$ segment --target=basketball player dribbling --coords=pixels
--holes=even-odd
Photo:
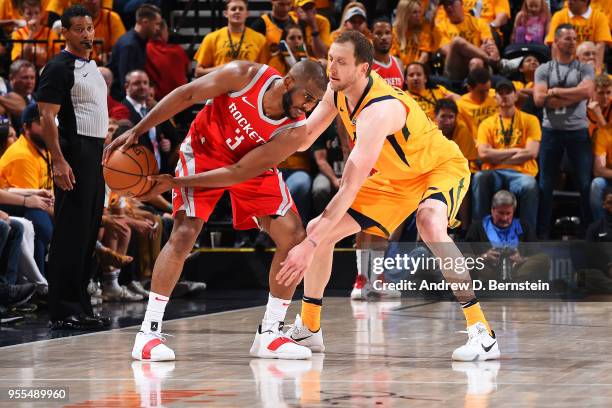
[[[328,54],[329,86],[322,100],[307,120],[307,133],[299,150],[306,150],[339,114],[354,144],[343,173],[340,188],[322,214],[308,224],[304,240],[290,250],[277,276],[278,282],[291,288],[304,277],[304,295],[301,314],[287,334],[295,341],[310,348],[314,353],[325,350],[320,322],[323,293],[331,274],[333,248],[338,241],[360,231],[387,237],[409,216],[416,211],[416,222],[421,237],[438,259],[443,260],[442,274],[448,283],[458,285],[454,293],[461,305],[467,322],[468,342],[454,351],[451,358],[459,361],[496,360],[500,354],[495,334],[490,328],[474,292],[471,278],[462,254],[447,233],[447,226],[457,226],[455,217],[469,186],[470,174],[467,161],[456,144],[448,140],[413,99],[397,88],[392,87],[375,72],[371,72],[374,50],[369,40],[357,31],[344,31],[332,44]],[[238,169],[212,170],[195,176],[174,178],[168,175],[150,177],[166,189],[191,183],[203,187],[218,187],[229,181],[227,174]],[[276,153],[266,145],[262,145],[243,158],[242,166],[255,167],[259,157],[271,157]],[[279,163],[285,157],[277,157]]]
[[[115,148],[125,149],[138,142],[138,136],[197,102],[206,101],[205,107],[198,113],[180,150],[176,174],[188,180],[183,187],[172,190],[174,225],[170,238],[155,263],[148,306],[141,328],[136,337],[132,353],[134,359],[146,361],[163,361],[176,359],[173,350],[165,344],[165,339],[161,331],[164,312],[171,293],[180,275],[186,258],[192,249],[201,230],[224,191],[228,190],[231,196],[234,226],[238,229],[263,228],[277,245],[269,276],[270,292],[265,314],[250,351],[252,356],[267,358],[303,359],[311,357],[311,350],[291,340],[282,333],[283,322],[297,284],[288,286],[280,285],[275,277],[290,248],[303,239],[304,229],[288,189],[275,165],[298,149],[306,138],[305,112],[310,111],[322,97],[327,86],[327,78],[322,65],[312,61],[297,62],[284,78],[269,66],[236,60],[215,71],[177,89],[164,98],[135,127],[121,135],[106,148],[104,162]],[[219,179],[219,186],[232,186],[227,188],[197,188],[198,173],[210,171]],[[146,197],[152,196],[166,190],[163,184],[158,184]],[[253,154],[257,146],[265,145],[270,155]],[[196,183],[189,183],[191,177]]]

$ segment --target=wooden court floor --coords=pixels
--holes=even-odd
[[[503,358],[499,361],[479,363],[452,363],[450,357],[453,349],[466,341],[463,316],[455,303],[411,299],[400,302],[352,302],[346,298],[327,298],[324,303],[323,323],[327,352],[308,361],[253,360],[248,354],[256,326],[263,313],[263,307],[259,307],[171,321],[164,324],[164,331],[172,334],[168,341],[177,354],[177,361],[168,363],[133,362],[129,356],[136,327],[0,348],[0,387],[5,393],[8,387],[69,387],[69,400],[64,402],[0,402],[0,406],[21,407],[422,407],[612,407],[612,302],[575,302],[520,300],[488,301],[483,306],[498,337]],[[290,310],[291,322],[300,303],[294,302]]]

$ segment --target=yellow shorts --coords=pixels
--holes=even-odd
[[[364,182],[348,212],[359,224],[364,232],[388,238],[402,222],[416,210],[421,202],[428,198],[437,199],[447,204],[447,213],[450,228],[455,228],[459,223],[456,216],[462,201],[469,189],[470,179],[470,172],[467,161],[462,158],[450,159],[431,171],[413,179],[405,180],[390,180],[374,174]]]

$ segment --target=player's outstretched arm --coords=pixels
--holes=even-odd
[[[173,177],[166,175],[150,176],[149,179],[166,185],[167,189],[175,187],[181,188],[186,187],[192,187],[209,188],[230,186],[250,179],[259,175],[283,161],[297,150],[303,141],[306,133],[306,126],[299,126],[280,133],[270,141],[250,151],[236,163],[229,166],[215,169],[205,172],[183,177]]]
[[[328,85],[328,87],[322,99],[309,117],[308,117],[306,125],[307,133],[298,151],[306,151],[314,142],[329,126],[337,115],[337,111],[333,101],[333,97],[334,93]]]
[[[256,71],[261,65],[255,63],[243,61],[236,61],[227,64],[212,73],[177,88],[158,102],[152,110],[134,127],[124,133],[106,147],[103,158],[103,164],[107,160],[113,150],[120,147],[124,150],[137,142],[139,136],[155,126],[167,120],[196,103],[205,101],[219,95],[239,90],[246,86],[251,80],[250,69]]]

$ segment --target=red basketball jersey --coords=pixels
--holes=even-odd
[[[286,117],[276,120],[265,116],[263,108],[263,98],[264,94],[274,81],[282,78],[274,68],[263,65],[247,86],[240,91],[221,95],[207,101],[205,106],[198,114],[192,124],[189,134],[191,138],[197,140],[209,156],[230,163],[235,163],[247,153],[258,146],[267,142],[284,130],[305,125],[306,119],[304,115],[295,119]]]
[[[404,82],[404,76],[396,58],[391,56],[390,62],[386,65],[376,60],[373,61],[372,69],[379,74],[382,78],[386,80],[389,85],[397,87],[403,90]]]

